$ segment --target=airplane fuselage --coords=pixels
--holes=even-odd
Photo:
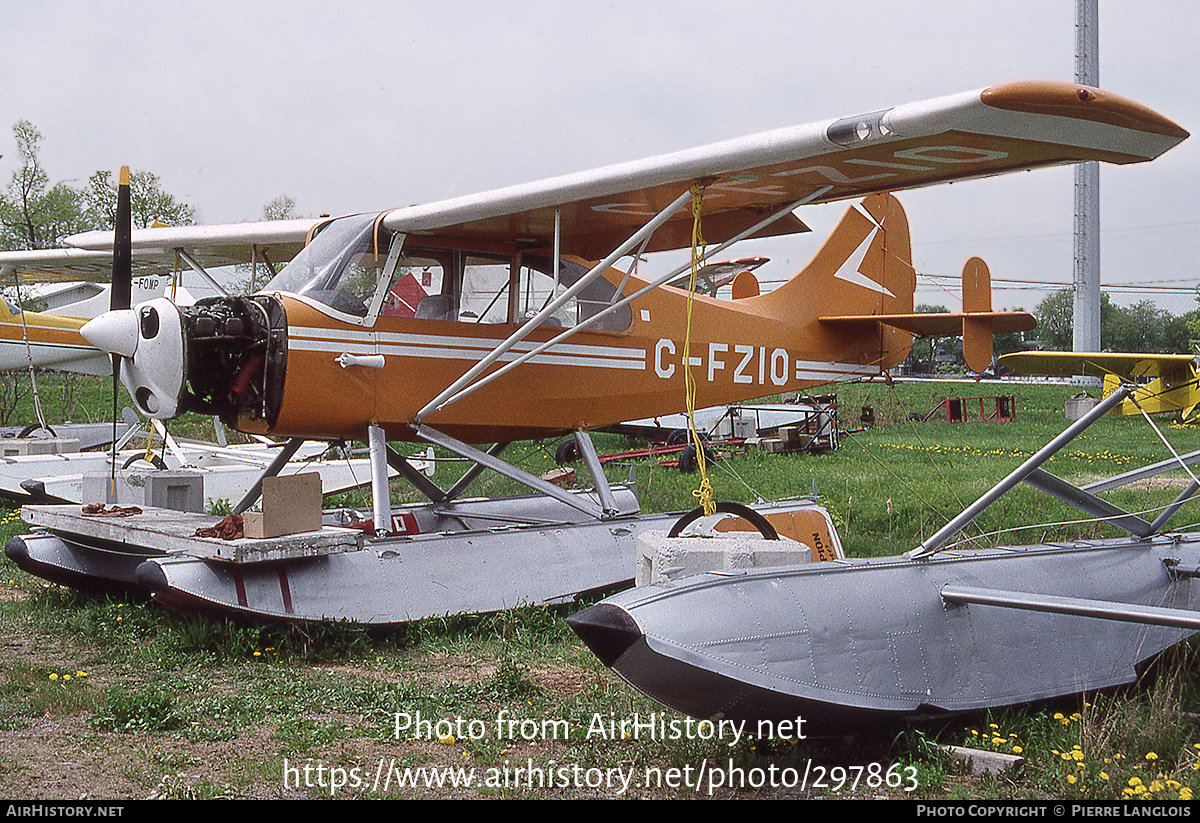
[[[471,394],[426,417],[423,422],[467,442],[491,442],[542,437],[578,429],[589,429],[686,410],[684,369],[690,369],[695,383],[695,408],[741,401],[879,373],[904,358],[904,350],[881,355],[878,341],[821,327],[813,310],[808,317],[789,320],[756,311],[754,301],[730,301],[695,295],[688,339],[687,293],[667,287],[647,294],[634,304],[630,328],[623,332],[581,331]],[[266,428],[244,418],[238,425],[264,433],[361,438],[366,420],[384,427],[390,440],[410,439],[416,414],[443,387],[452,383],[515,330],[510,326],[380,316],[368,330],[298,296],[280,295],[288,320],[286,377],[276,425]],[[497,368],[562,331],[558,328],[538,329],[497,364]],[[343,353],[355,357],[359,362],[341,366]]]

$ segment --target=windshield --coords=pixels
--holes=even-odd
[[[386,261],[388,249],[377,245],[374,234],[375,214],[368,214],[342,218],[331,222],[314,237],[312,241],[267,284],[263,291],[281,291],[307,296],[336,310],[359,317],[365,317],[380,273]]]

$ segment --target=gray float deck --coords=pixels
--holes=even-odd
[[[211,527],[221,522],[220,516],[184,512],[144,506],[142,513],[121,517],[85,515],[78,504],[62,505],[27,505],[22,508],[22,518],[28,524],[83,543],[101,542],[127,547],[132,553],[159,554],[180,554],[205,559],[247,563],[327,555],[359,550],[363,532],[352,529],[326,526],[322,530],[272,538],[227,540],[194,536],[198,529]]]

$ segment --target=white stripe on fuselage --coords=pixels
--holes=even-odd
[[[385,356],[477,361],[493,349],[497,341],[480,338],[388,332],[380,332],[367,339],[361,332],[324,329],[319,327],[292,327],[289,331],[289,348],[299,351],[326,352],[336,355],[352,349],[356,353],[381,354]],[[559,345],[530,359],[530,363],[639,371],[647,369],[646,350],[634,347],[570,344]],[[796,380],[831,382],[881,373],[878,366],[819,361],[794,360],[788,369]],[[511,362],[539,344],[525,341],[517,344],[500,358],[501,362]],[[692,357],[694,368],[703,367],[703,357]],[[782,386],[788,379],[785,373],[774,382]]]
[[[289,329],[289,347],[297,350],[339,352],[356,347],[370,349],[373,354],[457,360],[478,360],[496,347],[498,341],[478,338],[381,332],[366,340],[361,332],[329,330],[317,327],[294,327]],[[571,344],[561,344],[530,359],[532,363],[640,370],[646,369],[646,350],[638,348]],[[537,343],[517,343],[500,361],[511,361],[535,348]]]

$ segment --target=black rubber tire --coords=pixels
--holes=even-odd
[[[694,443],[689,443],[680,453],[678,459],[678,467],[681,472],[690,474],[698,470],[699,464],[697,450]],[[706,463],[711,464],[717,459],[716,451],[709,444],[704,443],[704,455]]]
[[[54,430],[49,426],[44,427],[39,424],[30,424],[23,429],[18,436],[20,438],[25,438],[34,432],[40,429],[43,429],[49,433],[51,437],[56,437]]]
[[[715,511],[739,516],[754,525],[765,538],[771,540],[778,540],[779,536],[775,529],[763,515],[748,506],[733,502],[717,502]],[[677,521],[668,534],[672,538],[677,537],[685,527],[704,515],[704,507],[700,506],[686,514]]]
[[[555,452],[555,458],[556,464],[561,465],[576,462],[579,458],[578,445],[573,437],[562,440],[558,445]]]
[[[157,470],[161,471],[165,471],[167,467],[164,461],[157,455],[153,455],[148,459],[143,455],[133,455],[126,460],[122,467],[123,470],[128,468],[135,463],[139,461],[148,462]]]

